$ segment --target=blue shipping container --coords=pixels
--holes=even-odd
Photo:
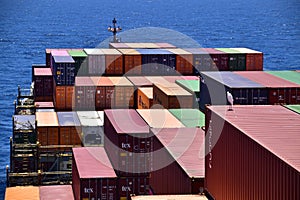
[[[74,85],[75,81],[75,63],[74,59],[70,56],[53,56],[53,71],[54,79],[56,83],[56,85]]]

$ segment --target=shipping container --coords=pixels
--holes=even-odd
[[[242,53],[245,53],[246,55],[246,71],[262,71],[263,69],[263,53],[258,51],[253,50],[248,48],[230,48],[236,50]]]
[[[137,195],[145,195],[149,194],[149,178],[147,177],[123,177],[118,179],[118,183],[117,183],[119,198],[121,200],[129,200],[133,199],[130,197]]]
[[[39,193],[39,187],[35,186],[19,186],[15,187],[7,187],[5,193],[5,200],[40,200]]]
[[[142,195],[138,196],[134,196],[130,198],[133,200],[210,200],[204,195],[143,195],[145,196]]]
[[[258,83],[268,88],[269,104],[299,104],[300,102],[300,84],[297,84],[278,77],[262,71],[250,71],[248,72],[234,72],[237,74],[250,80]]]
[[[151,129],[151,132],[155,135],[155,139],[153,141],[153,161],[152,165],[153,169],[150,178],[150,183],[152,191],[156,194],[198,194],[200,187],[204,187],[204,149],[205,145],[204,140],[205,139],[203,130],[198,128],[166,128],[162,129]]]
[[[167,109],[178,108],[193,108],[193,103],[195,98],[194,98],[192,94],[178,85],[174,83],[170,83],[167,85],[154,84],[153,89],[153,104],[158,104]]]
[[[227,105],[227,97],[226,93],[227,91],[231,93],[234,100],[234,104],[250,105],[255,104],[269,104],[269,99],[268,91],[266,87],[260,84],[250,80],[244,77],[232,72],[201,72],[202,79],[200,82],[200,109],[205,111],[205,104],[218,105]]]
[[[176,65],[176,55],[169,51],[164,49],[136,49],[142,56],[142,75],[150,76],[157,75],[172,75],[177,74],[175,67]]]
[[[103,111],[77,111],[77,113],[81,126],[82,131],[80,135],[81,135],[81,140],[83,144],[83,146],[96,146],[103,145],[104,141],[104,135],[103,130],[104,120]]]
[[[129,75],[141,75],[141,73],[142,57],[140,53],[134,49],[118,49],[118,51],[122,53],[123,59],[123,67],[124,67],[123,71],[126,76]]]
[[[211,69],[216,70],[214,69],[221,71],[228,71],[229,69],[228,62],[229,58],[228,54],[213,48],[204,48],[203,50],[207,52],[211,58],[212,63],[209,64],[211,64],[210,67]]]
[[[102,49],[103,53],[105,56],[105,74],[107,75],[111,75],[113,76],[118,75],[122,75],[124,74],[123,69],[123,59],[122,55],[118,50],[114,49]]]
[[[84,147],[82,148],[73,148],[72,183],[74,194],[75,200],[95,199],[108,200],[117,199],[117,177],[106,153],[103,147]]]
[[[58,126],[59,126],[56,112],[36,112],[37,128],[37,137],[38,141],[41,146],[55,145],[59,145],[59,133]]]
[[[126,43],[126,45],[133,49],[158,49],[159,47],[157,44],[153,43]]]
[[[73,98],[74,100],[73,94],[74,96],[74,86],[59,86],[54,83],[54,90],[53,94],[54,106],[57,111],[68,111],[72,110],[72,107],[74,107]]]
[[[217,48],[215,49],[224,52],[228,54],[228,70],[233,71],[245,71],[246,69],[246,54],[241,52],[237,50],[235,50],[231,48]]]
[[[285,105],[285,107],[299,114],[300,114],[300,105]]]
[[[125,43],[109,43],[109,48],[120,49],[118,48],[125,49],[131,48]]]
[[[151,153],[151,141],[152,139],[149,133],[149,127],[136,111],[132,109],[113,109],[109,110],[105,110],[104,123],[104,127],[105,139],[104,146],[107,153],[118,176],[126,177],[135,176],[145,176],[149,175],[150,169]]]
[[[289,71],[283,70],[285,71],[264,71],[266,72],[273,75],[286,80],[297,84],[300,84],[300,73],[299,73],[295,71]]]
[[[70,56],[74,59],[75,63],[75,76],[84,76],[88,75],[87,55],[83,50],[69,50],[68,52]]]
[[[16,144],[35,144],[37,140],[36,132],[35,115],[14,115],[13,118],[13,143]]]
[[[205,186],[212,196],[216,199],[230,200],[235,199],[252,200],[283,199],[296,200],[300,199],[300,186],[299,145],[300,115],[278,105],[256,105],[250,106],[234,105],[233,111],[228,111],[227,106],[209,106],[206,113],[206,138],[208,138],[205,150]]]
[[[52,60],[51,55],[51,51],[55,49],[45,49],[45,56],[46,60],[45,61],[46,67],[50,67],[51,65],[51,58]]]
[[[78,117],[76,113],[77,112],[57,112],[58,121],[59,125],[59,144],[62,145],[71,145],[73,146],[82,144],[80,135],[82,131],[81,130],[81,125]]]
[[[179,121],[187,127],[195,127],[195,128],[199,127],[204,127],[205,125],[205,116],[200,110],[196,109],[169,109],[169,112],[175,116]]]
[[[67,53],[67,49],[46,49],[46,65],[49,61],[49,66],[52,70],[53,66],[53,56],[69,56],[68,51]]]
[[[72,187],[71,185],[54,185],[50,186],[40,186],[39,189],[39,194],[40,200],[74,200],[74,196],[73,192]]]
[[[199,109],[200,103],[200,81],[198,80],[176,80],[176,84],[183,88],[189,92],[193,95],[193,108],[195,108]]]
[[[54,81],[55,81],[57,85],[74,85],[75,79],[75,62],[71,56],[53,56],[52,59],[53,64],[52,71],[54,77]]]
[[[145,77],[147,80],[148,81],[152,84],[151,86],[153,86],[153,84],[156,84],[165,85],[165,86],[169,84],[170,82],[167,80],[166,80],[165,76],[145,76]]]
[[[178,73],[184,75],[192,75],[193,73],[193,57],[192,53],[189,52],[184,50],[185,49],[176,48],[166,49],[176,55],[176,63],[175,68]]]
[[[55,109],[51,109],[45,108],[47,109],[36,109],[36,112],[55,112]]]
[[[137,93],[137,97],[136,101],[137,103],[137,107],[135,108],[142,109],[150,109],[152,107],[153,103],[153,88],[151,87],[140,87],[142,88],[138,88]]]
[[[14,154],[16,155],[12,155],[11,162],[10,172],[17,173],[25,173],[36,172],[37,170],[37,163],[36,154]]]
[[[53,101],[53,79],[52,72],[50,68],[34,68],[33,71],[34,91],[34,97],[35,101]]]
[[[96,87],[95,98],[95,106],[96,110],[100,110],[109,109],[113,106],[114,106],[114,85],[112,81],[107,77],[102,76],[100,77],[93,77],[91,78],[93,81]]]
[[[76,77],[75,80],[75,108],[74,106],[73,110],[95,110],[95,102],[96,96],[95,98],[96,90],[96,86],[91,77],[87,77],[81,76],[83,77]]]
[[[166,109],[138,109],[136,110],[138,113],[151,128],[177,128],[186,127],[175,117]]]
[[[54,105],[52,101],[50,102],[38,102],[36,100],[34,104],[36,109],[53,109],[54,107]]]
[[[81,72],[84,74],[87,73],[92,76],[99,75],[103,75],[105,72],[105,57],[104,52],[100,49],[84,49],[84,51],[87,55],[87,66],[88,69],[89,70]]]
[[[160,47],[158,48],[164,49],[177,48],[177,47],[171,44],[167,43],[154,43],[158,46]]]
[[[114,86],[114,90],[112,102],[111,107],[114,108],[134,108],[134,87],[132,83],[125,77],[109,77],[110,81],[112,82]]]
[[[199,82],[199,77],[197,76],[164,76],[163,78],[169,82],[172,83],[174,83],[178,80],[198,80]]]

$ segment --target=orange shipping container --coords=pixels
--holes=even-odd
[[[109,77],[110,81],[113,83],[114,87],[114,91],[112,103],[112,108],[133,108],[134,106],[134,87],[132,83],[125,77]]]
[[[189,52],[179,48],[175,48],[171,49],[166,49],[169,51],[175,54],[176,54],[176,68],[177,72],[183,75],[192,75],[193,73],[193,57],[192,53]]]
[[[148,109],[152,107],[153,103],[153,88],[151,87],[141,87],[143,88],[138,88],[137,93],[137,98],[136,100],[137,104],[137,108],[140,109]]]
[[[39,194],[39,187],[33,186],[19,186],[15,187],[10,187],[6,188],[5,196],[5,200],[38,200],[40,199]]]
[[[122,75],[123,73],[123,58],[121,53],[115,49],[101,49],[105,56],[105,68],[106,66],[105,73],[107,75]]]
[[[54,82],[54,90],[53,94],[54,104],[56,110],[63,111],[72,110],[73,101],[74,87],[75,86],[56,86],[55,81]]]
[[[37,135],[39,143],[43,146],[54,145],[58,145],[59,143],[59,133],[58,129],[59,123],[58,125],[58,120],[56,112],[36,112],[37,128]]]
[[[139,52],[134,49],[117,49],[122,53],[123,57],[124,74],[129,75],[141,75],[142,55],[141,57],[141,54]]]

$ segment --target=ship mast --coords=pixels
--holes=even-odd
[[[116,43],[121,41],[116,37],[117,32],[119,32],[123,29],[122,28],[118,26],[117,28],[116,24],[117,22],[115,18],[113,20],[112,19],[113,27],[110,26],[108,27],[108,31],[113,33],[113,43]]]

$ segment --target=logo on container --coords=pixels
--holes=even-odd
[[[131,188],[128,186],[122,186],[122,192],[131,192]]]
[[[84,188],[84,193],[93,193],[93,188]]]

